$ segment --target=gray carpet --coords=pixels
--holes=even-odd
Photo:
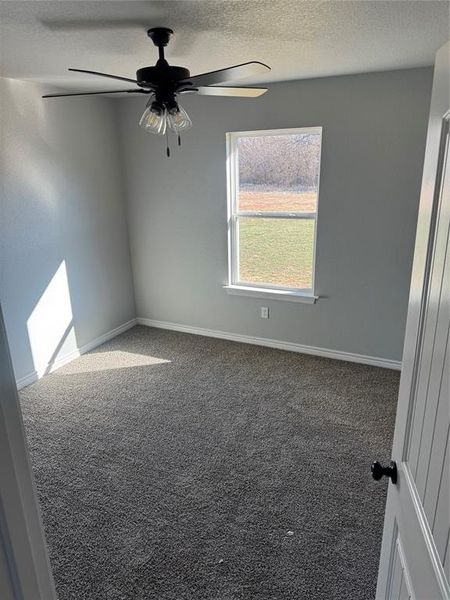
[[[21,400],[59,600],[370,600],[374,596],[386,490],[385,482],[374,483],[368,470],[372,459],[389,459],[399,377],[394,371],[138,326],[22,391]]]

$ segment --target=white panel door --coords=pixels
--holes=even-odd
[[[449,59],[450,43],[437,52],[419,214],[399,397],[392,456],[397,465],[398,475],[397,484],[390,482],[387,503],[376,600],[450,600],[449,545],[450,517],[449,490],[450,369],[449,338],[450,312],[450,160],[449,152],[450,90]]]

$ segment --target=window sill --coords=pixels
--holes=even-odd
[[[237,295],[276,300],[314,304],[319,297],[310,293],[302,292],[298,292],[287,290],[280,290],[254,287],[237,285],[225,285],[224,288],[229,295]]]

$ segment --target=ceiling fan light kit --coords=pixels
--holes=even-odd
[[[118,80],[136,84],[138,88],[123,90],[110,90],[98,92],[86,92],[63,94],[44,94],[43,98],[116,93],[124,92],[150,95],[145,110],[140,119],[139,126],[149,133],[160,135],[165,135],[168,143],[168,129],[172,130],[178,137],[178,144],[181,145],[180,134],[192,127],[192,121],[185,110],[178,102],[178,96],[187,93],[195,93],[201,95],[242,97],[258,97],[266,92],[268,88],[242,87],[214,87],[220,84],[227,83],[236,79],[261,75],[271,69],[263,63],[256,61],[249,62],[219,70],[197,75],[191,77],[189,70],[183,67],[169,65],[165,57],[164,49],[168,44],[173,31],[168,28],[158,27],[147,30],[147,34],[158,49],[159,57],[156,65],[142,68],[136,71],[136,80],[119,76],[93,71],[74,69],[69,70]],[[171,155],[167,142],[167,156]]]

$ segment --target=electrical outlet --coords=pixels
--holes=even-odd
[[[269,308],[267,307],[261,307],[260,312],[261,310],[261,318],[264,319],[268,319],[269,317]]]

